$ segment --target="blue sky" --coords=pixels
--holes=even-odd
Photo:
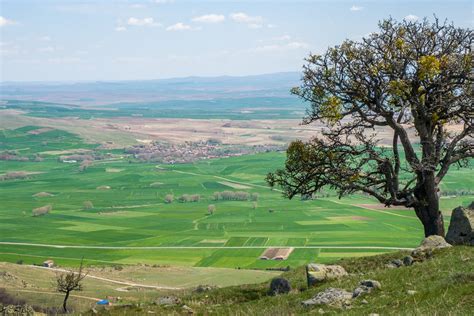
[[[0,0],[0,81],[44,81],[121,80],[150,79],[191,76],[245,75],[300,70],[305,56],[310,52],[322,52],[329,46],[335,45],[347,38],[356,40],[377,29],[377,21],[388,17],[413,19],[436,15],[440,18],[452,21],[458,26],[473,28],[473,1],[244,1],[124,0],[109,1],[103,0]]]

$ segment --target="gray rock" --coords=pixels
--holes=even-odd
[[[368,305],[368,301],[364,299],[361,301],[361,303],[366,305],[367,303]]]
[[[290,292],[291,290],[291,286],[288,280],[284,278],[280,277],[279,277],[272,279],[272,280],[270,284],[269,295],[273,295],[286,294]]]
[[[407,290],[407,294],[411,295],[415,295],[417,292],[418,291],[412,290]]]
[[[453,245],[467,245],[474,246],[474,209],[465,208],[461,207],[458,207],[453,210],[451,217],[449,228],[446,237],[446,241]],[[473,206],[474,202],[472,202],[470,207]]]
[[[342,266],[336,265],[331,265],[319,264],[311,263],[306,266],[307,280],[308,288],[314,285],[328,280],[332,280],[340,278],[349,275]]]
[[[333,288],[329,288],[321,292],[317,293],[314,297],[308,300],[303,301],[302,303],[304,306],[323,305],[337,306],[338,307],[349,306],[352,298],[352,293],[346,291],[342,289]]]
[[[375,289],[381,289],[381,283],[375,280],[364,280],[360,282],[360,285],[366,286]]]
[[[364,280],[360,282],[358,287],[353,291],[352,296],[354,298],[367,294],[371,292],[375,289],[379,289],[382,287],[381,286],[380,282],[373,280]]]
[[[387,268],[391,268],[389,269],[397,268],[397,266],[392,263],[389,263],[384,266]]]
[[[411,266],[413,264],[414,260],[412,256],[405,256],[403,259],[403,264],[406,266]]]
[[[412,256],[416,257],[425,256],[431,252],[436,249],[440,249],[449,247],[453,247],[442,237],[437,235],[432,235],[430,236],[425,238],[421,243],[419,247],[415,248],[412,252]]]
[[[395,259],[390,262],[397,267],[401,267],[403,265],[403,261],[399,259]]]
[[[183,305],[182,308],[182,309],[188,313],[189,314],[194,314],[194,310],[188,306],[187,305]]]
[[[156,305],[171,306],[175,306],[181,304],[181,302],[179,298],[172,296],[164,296],[166,297],[161,297],[156,300],[155,303]]]
[[[216,286],[208,285],[198,285],[194,291],[198,293],[207,292],[217,288]]]

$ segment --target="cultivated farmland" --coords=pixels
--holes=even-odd
[[[28,177],[0,181],[2,200],[0,207],[0,261],[37,263],[52,257],[60,266],[76,265],[83,256],[87,263],[95,265],[126,264],[151,264],[176,266],[260,269],[301,265],[310,261],[326,262],[342,257],[370,255],[390,251],[395,248],[411,248],[418,244],[423,235],[421,225],[412,210],[382,208],[364,196],[353,196],[340,201],[332,191],[324,192],[324,198],[313,200],[285,200],[277,190],[271,191],[264,182],[266,173],[282,165],[285,157],[283,153],[269,153],[199,161],[191,164],[161,165],[140,162],[124,155],[122,150],[99,150],[102,159],[93,161],[87,169],[80,171],[80,163],[69,163],[58,161],[59,151],[94,150],[98,145],[86,144],[77,136],[61,130],[48,130],[41,133],[30,133],[38,126],[29,126],[14,130],[3,130],[0,134],[0,151],[14,151],[22,156],[33,158],[35,154],[41,154],[41,161],[1,161],[0,174],[6,174],[12,171],[28,173]],[[472,169],[457,170],[453,169],[441,186],[444,191],[460,192],[474,186]],[[243,191],[258,195],[258,201],[214,200],[214,192]],[[448,215],[453,207],[462,204],[467,205],[472,199],[472,191],[460,196],[446,196],[441,199],[443,212]],[[295,248],[287,260],[260,260],[260,256],[267,247]],[[51,211],[41,216],[33,217],[30,210],[51,204]],[[192,203],[180,203],[176,198],[183,195],[199,195],[201,199]],[[170,203],[165,203],[165,197],[171,193],[176,199]],[[208,204],[216,205],[212,215],[208,211]],[[84,207],[84,201],[91,201],[91,207]]]

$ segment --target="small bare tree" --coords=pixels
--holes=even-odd
[[[83,258],[80,265],[78,272],[72,270],[56,275],[56,285],[57,291],[61,293],[65,293],[63,304],[63,309],[65,313],[69,312],[67,311],[67,301],[72,291],[82,291],[83,288],[82,283],[83,280],[88,274],[83,272]]]

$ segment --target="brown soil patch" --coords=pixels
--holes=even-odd
[[[286,260],[295,248],[267,248],[262,254],[259,259],[266,260]]]
[[[35,130],[32,130],[26,133],[32,135],[37,135],[50,131],[54,130],[54,128],[46,127],[38,129]]]

